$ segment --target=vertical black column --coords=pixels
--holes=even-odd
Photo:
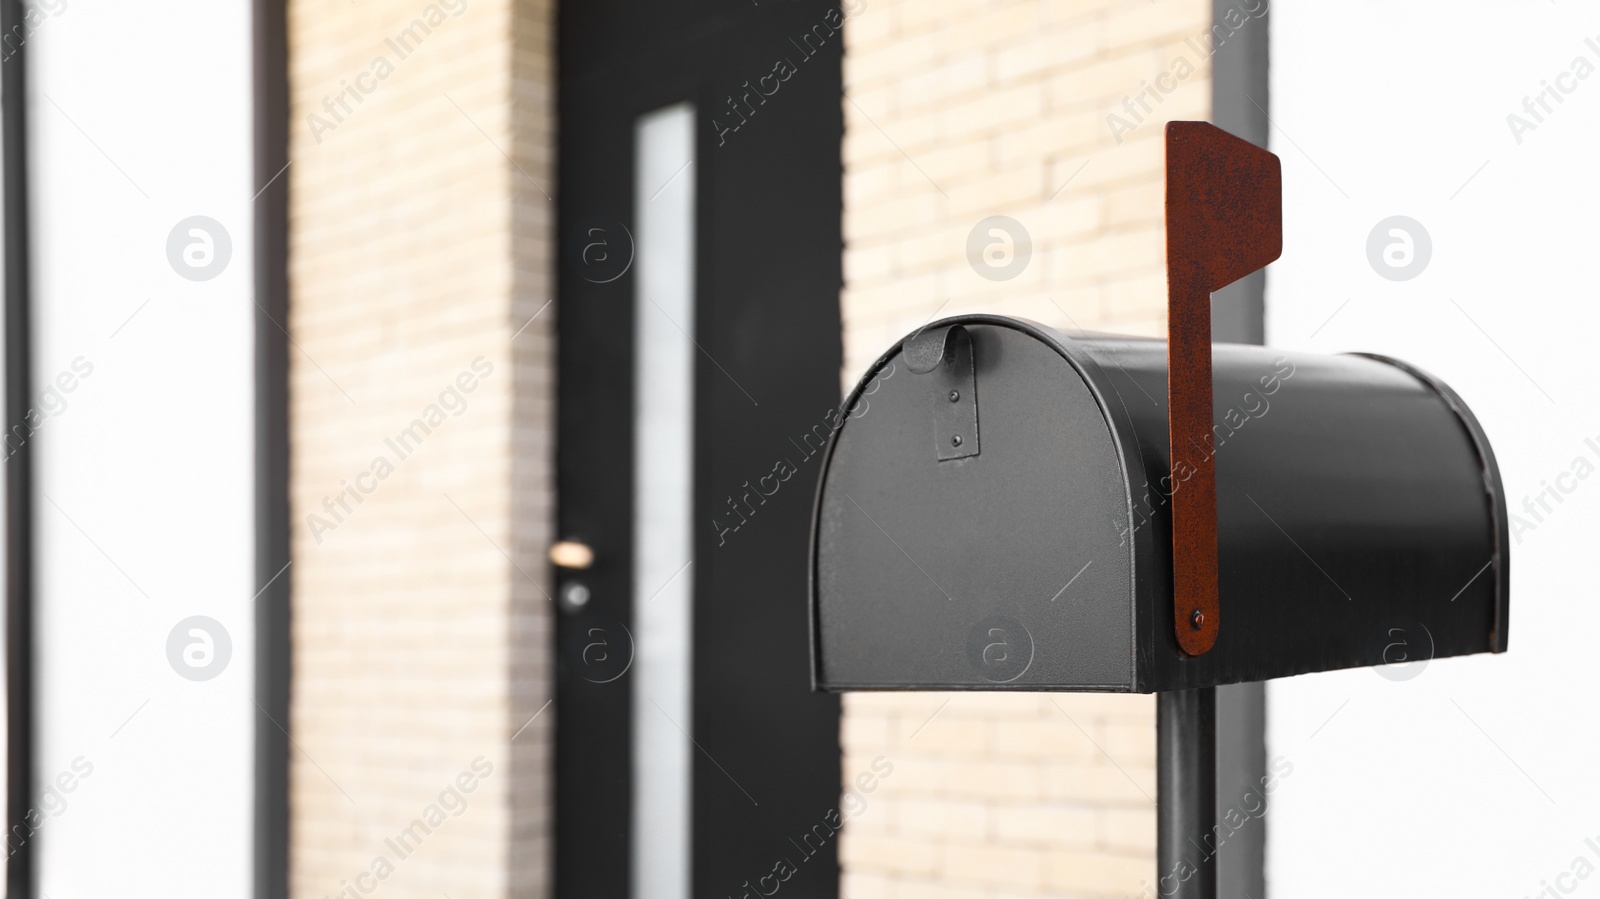
[[[1265,733],[1265,683],[1257,682],[1217,687],[1217,821],[1226,825],[1225,817],[1231,810],[1236,818],[1247,810],[1246,797],[1252,794],[1259,796],[1266,780],[1267,760]],[[1246,815],[1243,825],[1236,831],[1225,825],[1218,839],[1218,883],[1223,895],[1262,899],[1265,895],[1265,852],[1266,820]]]
[[[10,899],[32,899],[36,889],[36,855],[34,843],[21,836],[32,832],[26,821],[33,794],[33,739],[35,728],[33,668],[33,446],[27,418],[30,407],[31,379],[30,251],[28,205],[26,74],[26,44],[0,47],[0,150],[4,197],[5,414],[6,546],[6,652],[7,744],[6,844],[8,853],[6,895]],[[24,33],[22,0],[0,0],[0,34]]]
[[[6,887],[9,899],[33,899],[37,886],[37,866],[27,818],[34,784],[34,449],[27,420],[32,383],[32,318],[30,314],[29,233],[27,226],[27,45],[0,47],[0,153],[5,202],[5,470],[6,613],[5,618],[6,711]],[[0,34],[22,34],[22,0],[0,0]]]
[[[1158,889],[1163,899],[1217,899],[1217,869],[1212,842],[1216,813],[1216,688],[1207,687],[1158,694]]]
[[[1267,147],[1269,135],[1269,16],[1267,0],[1213,0],[1212,124],[1260,147]],[[1265,271],[1258,271],[1214,294],[1213,335],[1217,341],[1260,344],[1264,341],[1264,297]]]
[[[1270,14],[1267,1],[1213,0],[1213,40],[1222,39],[1214,47],[1212,87],[1212,123],[1263,148],[1269,144],[1269,88]],[[1242,809],[1245,795],[1260,788],[1266,774],[1265,715],[1265,686],[1261,682],[1224,686],[1217,689],[1218,818],[1231,809]],[[1251,817],[1238,832],[1226,832],[1218,848],[1218,881],[1223,896],[1264,898],[1266,821]],[[1263,344],[1265,271],[1258,271],[1213,295],[1213,338],[1220,342]]]
[[[255,584],[266,585],[254,603],[256,646],[254,768],[254,899],[286,899],[288,892],[288,741],[274,721],[289,725],[290,671],[290,605],[288,469],[288,339],[274,322],[288,323],[288,93],[285,0],[253,0],[254,183],[258,192],[253,207],[255,303],[259,306],[254,325],[255,452]]]

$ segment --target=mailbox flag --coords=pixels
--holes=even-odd
[[[1213,425],[1210,294],[1278,259],[1282,250],[1282,185],[1280,160],[1269,152],[1205,122],[1174,121],[1166,124],[1166,226],[1168,281],[1168,414],[1173,516],[1174,627],[1180,648],[1192,657],[1206,653],[1215,643],[1220,623],[1218,591],[1216,493],[1213,454],[1208,451]]]

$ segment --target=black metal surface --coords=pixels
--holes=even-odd
[[[681,577],[694,578],[693,894],[737,896],[743,882],[768,874],[790,836],[811,829],[839,802],[838,700],[811,693],[806,675],[805,533],[829,413],[838,402],[840,251],[841,39],[835,35],[803,59],[790,40],[810,33],[836,6],[818,2],[649,4],[638,0],[600,0],[559,6],[561,162],[557,229],[564,246],[595,216],[631,227],[634,121],[639,114],[682,100],[697,103],[697,281],[694,563]],[[558,532],[597,549],[592,569],[559,574],[558,587],[579,580],[591,591],[586,611],[631,626],[634,272],[598,284],[566,261],[559,275]],[[566,662],[580,616],[561,615],[557,618],[555,895],[580,899],[629,896],[632,675],[599,685],[583,679]],[[785,897],[829,899],[837,894],[836,841],[830,840],[783,885]],[[786,55],[798,69],[742,116],[729,112],[729,94],[740,97]],[[794,465],[776,495],[753,495],[780,458]],[[728,512],[729,493],[755,506],[744,526]],[[925,452],[929,412],[922,404]]]
[[[558,228],[563,251],[556,308],[558,341],[557,420],[557,535],[579,538],[600,550],[594,568],[578,573],[557,572],[556,597],[575,582],[591,591],[586,611],[631,626],[631,499],[628,473],[633,470],[631,440],[634,312],[629,274],[609,283],[589,284],[567,259],[568,231],[576,220],[602,215],[622,223],[632,217],[632,114],[578,115],[567,108],[615,109],[562,78]],[[630,896],[632,766],[631,751],[631,678],[598,685],[583,678],[564,661],[581,651],[586,632],[577,630],[576,616],[557,615],[555,622],[554,830],[555,895],[565,898]],[[560,4],[563,55],[567,53],[573,4]]]
[[[291,663],[290,626],[290,543],[287,337],[277,324],[288,322],[288,121],[287,26],[284,0],[253,0],[254,177],[259,193],[253,205],[255,299],[258,309],[254,322],[255,458],[255,582],[263,587],[255,602],[255,702],[259,710],[254,728],[253,895],[258,899],[284,899],[288,896],[289,785],[288,735],[278,726],[291,727],[289,711]]]
[[[982,402],[983,453],[967,459],[940,462],[928,448],[928,375],[906,373],[882,380],[865,415],[847,420],[835,438],[825,473],[815,567],[824,686],[840,689],[888,686],[908,689],[1073,686],[1124,691],[1135,688],[1132,570],[1111,520],[1126,515],[1127,493],[1116,447],[1089,384],[1071,373],[1056,349],[1012,330],[970,325]],[[1028,634],[1035,652],[1022,673],[967,651],[968,641],[998,615]]]
[[[1216,687],[1203,687],[1159,693],[1157,703],[1158,777],[1157,882],[1159,895],[1167,899],[1217,899],[1217,836],[1215,832],[1217,795],[1216,712]]]
[[[869,414],[847,420],[832,444],[814,522],[813,573],[817,685],[827,689],[1032,689],[1157,691],[1232,683],[1381,663],[1393,626],[1428,635],[1434,657],[1504,650],[1509,559],[1499,475],[1481,428],[1447,387],[1388,361],[1219,344],[1214,358],[1220,593],[1227,620],[1213,652],[1185,660],[1172,636],[1168,459],[1163,341],[1105,336],[1077,339],[1013,319],[970,315],[956,320],[972,335],[983,410],[983,454],[942,463],[912,448],[926,446],[926,393],[910,378],[879,380]],[[1022,674],[1000,679],[967,657],[971,632],[998,615],[1030,634],[1034,657]],[[899,352],[891,350],[873,370],[893,363]]]
[[[945,325],[931,328],[923,328],[907,336],[901,343],[902,356],[908,369],[915,374],[926,374],[932,372],[942,363],[949,354],[949,344],[953,335],[961,330],[955,326]]]
[[[6,610],[6,824],[7,828],[6,895],[10,899],[32,899],[37,893],[36,843],[26,838],[34,830],[29,820],[33,797],[35,716],[34,691],[33,442],[31,436],[32,341],[28,142],[27,43],[20,42],[9,48],[0,67],[0,148],[0,175],[3,179],[5,344]],[[24,34],[24,7],[20,0],[0,0],[0,30],[7,34]]]

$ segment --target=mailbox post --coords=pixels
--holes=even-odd
[[[1281,249],[1281,181],[1277,157],[1204,123],[1174,122],[1166,127],[1169,339],[1064,334],[1024,320],[988,315],[958,316],[919,329],[879,358],[848,399],[825,456],[815,504],[810,577],[814,684],[824,690],[992,690],[1158,692],[1159,853],[1164,896],[1214,897],[1215,753],[1215,686],[1382,663],[1394,627],[1428,634],[1435,657],[1506,650],[1509,567],[1505,497],[1489,441],[1469,409],[1447,385],[1404,362],[1372,355],[1327,356],[1210,343],[1210,293],[1276,259]]]
[[[1194,899],[1215,899],[1217,871],[1214,852],[1195,858],[1198,847],[1206,847],[1213,838],[1216,803],[1216,687],[1199,687],[1157,694],[1157,784],[1158,806],[1157,861],[1158,891],[1163,877],[1179,889],[1159,894]]]

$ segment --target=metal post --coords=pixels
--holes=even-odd
[[[1217,899],[1217,871],[1214,829],[1216,814],[1216,690],[1212,687],[1158,693],[1158,894],[1165,899]]]
[[[32,51],[23,40],[26,11],[21,0],[0,0],[0,32],[20,38],[4,55],[0,85],[6,101],[0,107],[0,237],[3,242],[3,305],[4,333],[3,386],[6,436],[4,451],[4,523],[5,568],[4,659],[6,705],[4,825],[8,839],[34,830],[29,821],[38,792],[34,775],[36,734],[34,628],[34,451],[38,442],[25,438],[31,432],[28,420],[34,413],[29,217],[28,110],[32,96],[26,83]],[[37,842],[25,839],[5,860],[4,891],[12,899],[37,897]],[[14,449],[10,443],[13,437],[24,438]]]

